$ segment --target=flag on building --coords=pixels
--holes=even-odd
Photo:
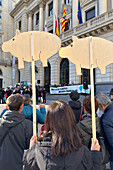
[[[56,35],[60,35],[59,34],[58,24],[57,19],[55,14],[55,31]]]
[[[15,77],[15,56],[13,56],[13,60],[12,67],[12,78],[14,81]]]
[[[67,22],[66,11],[65,6],[64,8],[63,17],[62,21],[61,30],[64,31],[65,27],[65,23]]]
[[[80,24],[84,23],[82,21],[82,15],[81,11],[80,0],[78,0],[78,12],[77,17],[78,15],[79,24]]]
[[[47,28],[47,24],[45,19],[45,32],[48,32]]]

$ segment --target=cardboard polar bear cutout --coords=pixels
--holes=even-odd
[[[91,94],[91,98],[92,116],[92,129],[93,137],[95,140],[96,136],[96,132],[95,115],[95,109],[94,96],[94,92],[93,73],[93,68],[94,68],[98,67],[103,75],[104,73],[105,75],[105,67],[110,64],[113,63],[113,43],[107,40],[101,38],[95,37],[90,37],[79,39],[77,37],[73,36],[72,37],[73,42],[72,42],[69,46],[61,48],[59,52],[60,57],[64,58],[68,58],[72,63],[76,65],[76,71],[78,75],[81,75],[81,68],[91,69],[90,70]]]
[[[13,55],[18,58],[18,63],[19,69],[22,68],[24,68],[24,61],[31,62],[32,62],[32,80],[33,98],[33,135],[35,135],[35,137],[37,133],[36,130],[36,100],[35,81],[35,61],[39,60],[42,62],[43,66],[47,66],[47,59],[56,54],[59,50],[61,46],[61,41],[58,36],[46,32],[40,31],[35,31],[20,33],[19,29],[18,31],[17,29],[16,33],[15,37],[14,37],[10,40],[8,42],[4,42],[2,46],[2,50],[5,52],[9,52]]]

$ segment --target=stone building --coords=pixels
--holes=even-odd
[[[2,87],[6,87],[12,85],[12,55],[8,53],[3,53],[1,47],[2,47],[2,43],[5,41],[10,40],[8,39],[12,38],[13,34],[13,19],[9,14],[15,6],[15,4],[19,1],[15,0],[7,0],[9,1],[4,0],[0,0],[0,88]]]
[[[83,24],[79,24],[77,16],[78,6],[78,0],[20,0],[13,9],[10,14],[13,20],[14,32],[18,29],[22,32],[36,30],[44,31],[45,20],[47,25],[48,32],[55,34],[55,15],[57,16],[58,20],[60,34],[59,36],[62,42],[62,46],[68,46],[72,41],[72,34],[79,38],[91,36],[95,36],[104,38],[108,40],[113,41],[113,0],[81,0],[81,7],[83,22]],[[48,59],[48,67],[44,68],[43,69],[42,64],[39,60],[35,63],[36,73],[36,81],[40,82],[40,85],[43,86],[46,84],[50,85],[59,84],[82,84],[83,82],[90,83],[90,74],[89,70],[82,69],[82,76],[77,76],[76,73],[75,65],[71,63],[68,59],[61,59],[57,53],[56,55]],[[94,69],[94,79],[96,91],[103,91],[107,93],[113,85],[113,64],[111,64],[106,67],[106,74],[101,76],[99,68]],[[31,63],[25,62],[25,68],[20,70],[20,74],[16,69],[16,76],[20,76],[20,81],[27,81],[29,84],[31,81]],[[66,27],[64,31],[65,32],[61,32],[61,27],[64,5],[66,9],[67,20]],[[17,79],[14,80],[13,85],[17,83]]]

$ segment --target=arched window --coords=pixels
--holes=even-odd
[[[64,85],[68,85],[69,83],[69,60],[66,58],[62,60],[60,66],[60,84]]]
[[[0,70],[0,74],[2,77],[3,74],[1,68]]]
[[[50,85],[51,81],[51,67],[49,61],[48,63],[48,67],[44,67],[44,85]]]

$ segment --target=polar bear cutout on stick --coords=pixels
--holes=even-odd
[[[86,37],[86,38],[79,39],[75,36],[72,36],[72,39],[73,41],[69,46],[61,48],[59,52],[60,57],[64,58],[68,58],[72,63],[76,65],[76,71],[78,75],[81,75],[81,68],[91,69],[89,68],[91,67],[90,60],[90,37]],[[112,63],[113,63],[113,44],[111,41],[105,40],[106,39],[96,37],[92,37],[92,55],[93,57],[92,61],[93,67],[94,68],[98,67],[101,71],[101,74],[105,74],[106,73],[105,68],[108,65]]]
[[[33,39],[34,61],[40,60],[42,62],[43,66],[47,66],[47,59],[51,57],[56,54],[59,50],[61,46],[61,42],[60,38],[53,34],[47,33],[49,32],[37,31],[32,31],[33,35]],[[12,39],[8,41],[3,43],[2,48],[3,51],[5,52],[9,52],[13,55],[18,58],[19,68],[24,68],[24,61],[30,62],[32,61],[31,50],[31,32],[26,32],[22,33],[21,34],[19,30],[16,30],[16,35]]]

